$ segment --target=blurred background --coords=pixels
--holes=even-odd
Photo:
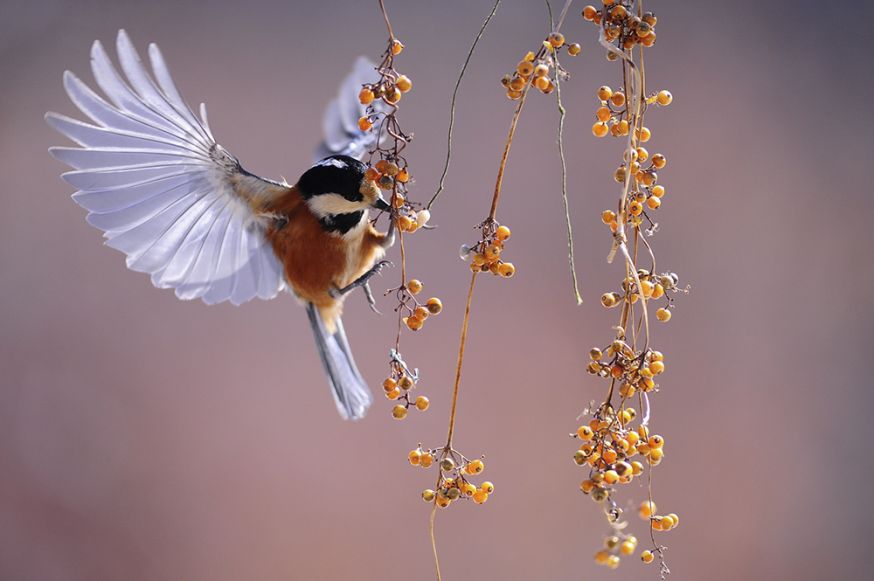
[[[0,579],[12,581],[378,579],[382,581],[432,578],[427,507],[418,496],[435,475],[406,465],[406,453],[418,443],[443,444],[467,273],[456,252],[487,212],[501,149],[513,108],[497,81],[548,32],[543,3],[505,0],[480,46],[460,93],[454,157],[445,192],[433,212],[438,229],[409,239],[410,270],[447,308],[418,335],[404,337],[404,353],[422,371],[421,392],[431,397],[432,409],[397,423],[381,397],[361,424],[343,423],[334,409],[302,308],[290,297],[235,307],[184,303],[124,267],[123,255],[104,246],[58,175],[67,169],[45,151],[66,141],[43,123],[45,110],[80,116],[62,92],[61,73],[67,68],[90,82],[88,49],[95,38],[112,47],[118,28],[125,27],[141,50],[158,41],[187,100],[207,101],[216,138],[257,174],[294,180],[309,164],[324,106],[358,54],[378,57],[387,36],[376,2],[0,0],[0,515]],[[661,536],[676,580],[864,578],[873,527],[869,439],[872,296],[870,156],[874,121],[868,100],[874,86],[864,33],[849,25],[874,18],[874,4],[861,2],[835,9],[815,2],[745,2],[646,2],[659,17],[659,42],[647,55],[648,86],[672,90],[675,103],[646,117],[654,135],[648,149],[668,155],[660,232],[652,241],[661,265],[692,286],[668,324],[654,327],[654,344],[667,354],[668,369],[653,408],[653,427],[667,438],[666,459],[654,472],[654,494],[661,510],[680,514],[680,528]],[[554,98],[535,94],[524,111],[509,162],[499,220],[514,229],[507,251],[519,270],[512,282],[485,278],[477,288],[455,443],[467,456],[483,455],[496,492],[486,505],[459,504],[439,514],[436,526],[445,579],[657,579],[657,569],[629,558],[613,573],[592,563],[607,527],[596,505],[577,490],[584,473],[571,462],[576,417],[605,387],[584,373],[589,348],[609,341],[616,312],[602,310],[597,297],[616,286],[622,266],[605,264],[610,239],[598,216],[614,204],[619,142],[592,138],[596,87],[620,80],[581,16],[576,2],[563,30],[584,52],[564,62],[573,76],[564,86],[570,193],[584,306],[574,307],[566,264]],[[408,47],[397,64],[416,84],[402,104],[401,121],[417,137],[408,151],[419,201],[431,196],[442,166],[450,94],[460,65],[492,1],[388,2],[396,33]],[[377,389],[385,373],[395,319],[372,314],[358,294],[347,302],[346,326],[363,373]],[[629,508],[646,494],[633,484],[621,499]],[[377,292],[397,284],[398,268],[376,281]],[[641,540],[643,522],[631,517]]]

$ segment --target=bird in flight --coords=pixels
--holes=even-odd
[[[49,153],[74,169],[63,174],[64,180],[77,189],[72,199],[88,211],[87,222],[104,232],[105,244],[124,253],[128,269],[149,274],[155,287],[172,288],[179,299],[239,305],[255,298],[271,299],[288,290],[305,305],[321,359],[340,415],[346,419],[361,419],[372,401],[370,391],[356,366],[341,320],[344,299],[352,289],[363,288],[373,308],[368,280],[389,263],[382,258],[394,240],[392,219],[387,232],[376,231],[368,212],[389,210],[376,184],[365,177],[366,166],[360,161],[377,138],[358,129],[357,121],[364,113],[356,95],[364,83],[379,80],[374,65],[361,56],[326,109],[323,122],[324,140],[317,150],[319,159],[293,185],[253,175],[213,137],[203,103],[197,116],[183,99],[156,44],[149,45],[150,74],[124,29],[117,35],[117,54],[122,76],[99,41],[91,47],[91,70],[102,97],[68,70],[62,78],[71,102],[90,120],[85,122],[55,113],[45,114],[48,124],[74,142],[76,147],[52,147]]]

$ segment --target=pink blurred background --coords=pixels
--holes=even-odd
[[[378,579],[382,581],[432,578],[426,506],[418,497],[435,475],[406,465],[406,452],[418,442],[443,443],[467,271],[456,252],[485,214],[511,110],[497,80],[547,32],[543,4],[507,0],[488,31],[461,91],[454,159],[446,190],[433,215],[439,229],[410,239],[411,270],[447,307],[421,334],[404,337],[406,355],[419,367],[433,408],[399,423],[389,418],[390,404],[379,398],[366,421],[346,424],[336,416],[302,311],[290,297],[236,307],[183,303],[151,286],[147,276],[126,271],[122,255],[101,245],[101,234],[88,226],[46,148],[65,142],[42,122],[45,110],[76,114],[63,93],[60,73],[68,68],[90,81],[88,50],[94,38],[112,46],[117,29],[124,26],[141,49],[158,41],[187,100],[208,103],[216,137],[258,174],[293,179],[306,168],[320,133],[321,110],[357,54],[379,55],[386,36],[376,2],[0,1],[0,173],[3,183],[0,223],[0,579],[12,581]],[[873,529],[869,436],[872,297],[870,154],[874,124],[869,101],[874,86],[864,33],[850,27],[846,11],[817,2],[653,2],[660,40],[646,60],[651,87],[671,89],[675,104],[648,116],[653,146],[670,160],[661,176],[668,189],[654,245],[661,264],[692,286],[669,324],[656,326],[653,338],[669,359],[662,391],[654,401],[653,425],[668,441],[666,460],[654,472],[654,495],[663,511],[680,513],[681,527],[662,537],[675,580],[867,578]],[[437,528],[445,579],[657,579],[634,558],[610,573],[591,562],[606,527],[595,505],[576,489],[583,474],[571,461],[576,416],[604,387],[583,372],[589,347],[608,341],[615,313],[602,310],[596,298],[617,282],[621,267],[604,263],[609,240],[598,214],[615,202],[612,178],[621,145],[590,136],[596,86],[617,83],[616,67],[606,62],[578,3],[565,26],[566,36],[583,44],[583,55],[565,63],[574,77],[565,84],[571,200],[584,305],[575,308],[569,289],[555,141],[556,105],[551,97],[534,96],[524,112],[510,161],[499,219],[514,230],[508,251],[519,272],[512,281],[483,280],[477,292],[455,444],[468,455],[486,454],[486,473],[498,490],[486,505],[459,504],[439,514]],[[417,136],[409,151],[419,200],[433,193],[444,153],[449,96],[458,69],[491,1],[389,2],[395,29],[408,48],[397,63],[416,83],[402,107],[402,121]],[[346,326],[364,374],[378,388],[395,324],[391,316],[376,317],[356,295],[347,304]],[[852,22],[870,23],[874,7],[853,2]],[[401,276],[394,268],[375,285],[383,291]]]

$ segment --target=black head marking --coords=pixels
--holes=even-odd
[[[297,186],[305,200],[317,195],[332,193],[340,195],[350,201],[359,202],[364,199],[360,191],[361,183],[366,170],[365,164],[351,157],[340,155],[334,155],[321,160],[308,170],[300,177]]]

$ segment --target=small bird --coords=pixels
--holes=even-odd
[[[271,299],[288,290],[305,305],[339,413],[346,419],[361,419],[371,402],[371,393],[356,366],[341,321],[344,298],[355,288],[363,288],[370,304],[375,305],[367,281],[389,263],[382,258],[395,239],[392,220],[386,233],[377,232],[369,218],[369,210],[390,210],[375,183],[365,178],[366,167],[360,160],[376,138],[357,129],[357,120],[364,112],[356,96],[362,83],[374,81],[374,66],[361,57],[324,114],[325,140],[319,149],[324,157],[303,173],[295,185],[263,178],[244,170],[239,160],[214,140],[203,103],[198,118],[183,99],[156,44],[150,44],[148,52],[153,74],[148,72],[124,29],[117,36],[117,51],[123,79],[98,40],[92,45],[91,64],[95,80],[106,100],[67,70],[63,83],[72,102],[92,121],[87,123],[55,113],[46,113],[47,123],[76,143],[79,147],[52,147],[49,153],[74,169],[62,177],[78,190],[72,198],[88,211],[87,222],[103,231],[107,245],[126,254],[127,268],[148,274],[157,288],[173,288],[180,300],[200,299],[209,305],[227,301],[237,306],[254,298]]]

